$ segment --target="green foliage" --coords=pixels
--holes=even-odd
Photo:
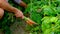
[[[58,22],[58,18],[57,17],[45,17],[42,19],[42,30],[44,32],[44,34],[46,34],[48,30],[48,33],[53,34],[51,32],[55,32],[55,30],[59,30],[57,28],[60,27],[59,22]],[[50,32],[49,32],[50,31]]]
[[[27,4],[30,3],[31,0],[21,0],[23,1]]]
[[[14,23],[15,22],[15,18],[12,13],[5,12],[4,16],[3,17],[0,22],[1,28],[2,28],[4,33],[6,34],[10,33],[9,34],[11,33],[10,29],[10,25]]]
[[[36,31],[36,34],[60,34],[60,1],[58,0],[38,0],[34,1],[32,0],[30,4],[28,4],[28,6],[24,13],[24,14],[28,14],[29,12],[30,16],[29,17],[38,24],[40,25],[36,26],[35,25],[32,27],[31,27],[27,25],[27,28],[30,32],[30,34],[34,34]],[[34,26],[35,26],[35,27],[34,28]]]
[[[39,25],[35,25],[32,27],[28,25],[26,27],[26,31],[27,29],[30,33],[31,34],[60,34],[60,0],[30,0],[26,1],[28,0],[22,0],[28,4],[26,10],[25,8],[24,14],[29,14],[29,18],[30,18],[38,24]],[[10,25],[14,23],[15,19],[15,18],[12,13],[5,12],[3,19],[1,22],[2,22],[0,25],[2,25],[2,27],[1,27],[4,31],[5,34],[11,34],[10,27]],[[19,9],[24,10],[23,8],[19,6],[15,3],[14,4],[12,0],[9,0],[9,3],[13,6]]]

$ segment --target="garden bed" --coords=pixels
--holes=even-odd
[[[8,23],[10,25],[10,27],[7,27],[8,25],[4,27],[3,30],[4,28],[8,28],[6,29],[8,32],[5,32],[5,33],[9,33],[10,34],[10,33],[13,32],[13,34],[19,33],[18,34],[60,34],[60,0],[29,0],[27,1],[27,0],[26,1],[24,0],[24,2],[26,2],[27,3],[27,8],[25,9],[22,8],[23,8],[13,3],[12,2],[11,0],[9,2],[11,5],[19,9],[19,10],[23,10],[23,12],[26,17],[28,17],[39,25],[33,25],[33,26],[31,26],[25,23],[24,20],[21,21],[22,20],[16,19],[16,17],[14,17],[14,15],[12,13],[5,12],[5,17],[7,20],[2,20],[6,22],[3,22],[3,26],[6,25],[6,23]],[[9,29],[11,29],[13,31],[9,32]],[[9,14],[11,14],[9,15]],[[8,16],[10,16],[8,17]],[[10,28],[10,27],[12,27]],[[8,18],[9,18],[9,19]],[[9,23],[8,23],[9,22]],[[8,29],[8,30],[7,29]],[[27,33],[26,33],[27,32]]]

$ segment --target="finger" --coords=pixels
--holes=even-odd
[[[24,16],[22,16],[22,19],[24,19]]]

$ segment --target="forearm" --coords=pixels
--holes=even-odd
[[[27,7],[27,4],[22,1],[21,2],[19,5],[25,8]]]
[[[13,10],[17,10],[17,8],[12,7],[10,4],[2,0],[1,0],[0,5],[1,8],[7,10],[7,11],[15,13],[16,11]]]
[[[25,8],[27,7],[27,4],[21,0],[14,0],[14,2]]]

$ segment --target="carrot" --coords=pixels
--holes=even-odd
[[[26,22],[28,24],[32,26],[33,24],[37,24],[35,22],[30,19],[26,17],[24,17],[24,19]]]

